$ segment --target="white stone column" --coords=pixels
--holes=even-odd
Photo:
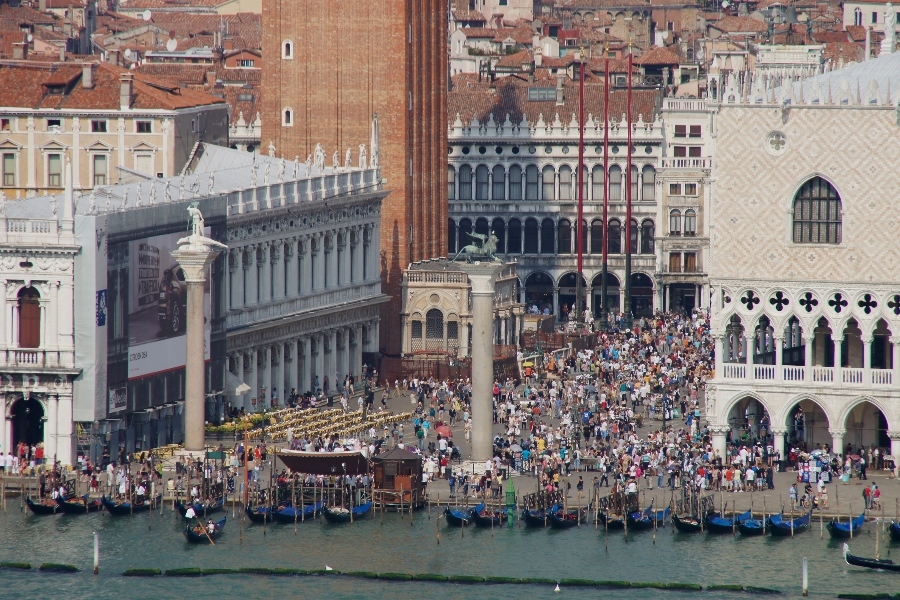
[[[756,349],[756,335],[752,331],[751,334],[746,336],[746,343],[747,355],[746,359],[747,369],[747,378],[751,380],[755,379],[754,366],[754,356]]]
[[[302,353],[303,359],[301,364],[300,377],[300,388],[297,390],[303,392],[312,391],[312,376],[313,370],[311,348],[311,340],[308,336],[300,340],[299,348]]]
[[[271,279],[270,284],[270,296],[272,300],[280,300],[284,295],[284,283],[283,278],[284,274],[283,265],[283,244],[279,242],[273,242],[270,246],[270,275]]]
[[[844,448],[843,439],[846,431],[842,429],[833,429],[829,428],[829,431],[832,436],[832,449],[835,453],[842,454],[844,453]]]
[[[186,243],[181,244],[177,250],[171,253],[183,270],[187,287],[186,341],[185,396],[184,420],[185,426],[185,449],[189,451],[202,451],[205,447],[205,382],[204,293],[204,288],[209,266],[224,247],[218,248],[211,245],[217,243],[194,234],[186,239]]]
[[[725,461],[727,428],[711,428],[711,439],[713,448],[719,456],[723,459],[723,464]]]
[[[355,336],[355,345],[353,351],[353,357],[352,372],[358,380],[362,374],[362,329],[361,325],[357,324],[354,326]]]
[[[49,282],[50,293],[49,304],[47,313],[54,316],[46,321],[46,329],[47,333],[45,341],[45,347],[49,349],[56,349],[59,345],[58,328],[61,309],[59,302],[58,292],[60,283],[56,281]],[[72,307],[68,307],[70,311]]]
[[[776,354],[775,361],[775,378],[778,382],[783,380],[783,338],[779,337],[774,338],[775,354]]]
[[[288,253],[285,267],[287,276],[286,291],[286,296],[290,298],[297,296],[298,283],[298,262],[297,239],[293,237],[287,241],[284,252]]]
[[[12,451],[13,449],[9,447],[10,443],[9,439],[7,436],[7,427],[8,423],[6,415],[6,404],[7,400],[6,395],[0,394],[0,453],[6,453]],[[5,293],[5,287],[0,286],[0,287]]]
[[[274,248],[270,242],[266,242],[263,247],[263,282],[261,294],[261,302],[269,303],[273,300],[272,287],[273,278],[272,267],[272,255]]]
[[[774,449],[784,461],[785,457],[784,438],[787,431],[785,428],[772,428],[771,433],[773,437],[773,445]]]
[[[344,264],[342,267],[342,283],[347,284],[351,282],[351,272],[352,268],[351,263],[351,242],[350,238],[351,234],[349,227],[343,231],[344,241],[344,246],[342,254]]]
[[[5,349],[8,347],[7,324],[8,309],[6,296],[7,288],[7,281],[4,279],[0,279],[0,366],[6,365],[6,353]],[[0,430],[0,436],[5,436],[4,432]],[[0,405],[0,409],[4,409],[5,415],[5,407]],[[0,437],[0,443],[2,443],[3,437]],[[6,450],[5,445],[2,450]],[[893,362],[896,366],[897,361]],[[896,344],[894,347],[897,348]]]
[[[326,370],[326,374],[329,378],[330,384],[330,393],[334,393],[338,387],[339,374],[337,372],[338,363],[337,358],[338,354],[337,343],[337,330],[328,331],[330,352],[327,358]]]
[[[261,350],[263,363],[262,368],[262,379],[263,377],[262,386],[266,387],[267,393],[266,397],[264,400],[264,407],[270,407],[270,402],[269,401],[273,387],[272,368],[272,346],[267,345]]]
[[[247,384],[244,369],[244,351],[239,351],[236,356],[236,368],[237,372],[236,375],[238,380]],[[236,404],[240,402],[240,408],[246,408],[247,404],[247,395],[246,393],[236,397]]]
[[[493,302],[496,278],[503,267],[499,263],[461,264],[471,283],[473,323],[472,364],[472,459],[476,461],[484,461],[492,458],[492,419],[493,345],[494,317]]]
[[[46,397],[47,411],[47,418],[44,433],[44,453],[45,457],[48,461],[53,459],[57,455],[58,423],[58,397],[50,395]]]
[[[324,388],[324,378],[326,374],[325,367],[325,334],[320,334],[316,336],[316,346],[317,352],[315,356],[314,367],[311,380],[314,382],[316,378],[318,378],[319,388]]]
[[[233,257],[235,261],[234,269],[230,269],[232,275],[231,292],[231,300],[230,309],[236,309],[243,307],[244,299],[244,279],[243,256],[243,248],[237,248],[233,253]]]
[[[891,442],[891,455],[895,457],[895,462],[900,456],[900,432],[890,432],[889,430],[888,435]],[[897,470],[895,467],[895,473]]]
[[[71,395],[67,394],[63,394],[58,397],[57,418],[57,440],[56,455],[61,464],[72,465],[74,456],[73,455],[74,446],[73,431],[74,427],[73,418],[73,399]]]
[[[813,335],[809,337],[804,337],[804,352],[805,356],[804,360],[805,364],[805,381],[811,382],[813,378],[812,374],[814,361],[813,350],[814,332]]]
[[[900,386],[900,336],[892,336],[889,338],[892,345],[892,384],[895,386]],[[0,287],[0,291],[4,288]],[[894,456],[900,456],[899,454]],[[0,356],[2,356],[1,352]]]
[[[256,347],[250,350],[251,370],[250,382],[247,383],[251,388],[249,394],[253,397],[258,398],[260,388],[258,363],[259,359],[259,351]],[[257,402],[257,407],[248,407],[252,410],[259,407],[259,402]]]
[[[871,333],[866,337],[862,338],[862,361],[864,372],[863,379],[863,383],[867,385],[871,385],[871,361],[872,357],[871,346],[874,338]]]
[[[275,358],[277,361],[276,366],[275,381],[274,385],[278,391],[278,395],[279,403],[283,406],[285,405],[287,393],[289,389],[285,390],[285,353],[284,342],[279,341],[275,347]]]
[[[74,366],[74,316],[72,308],[74,305],[74,295],[73,280],[69,279],[61,282],[59,289],[57,300],[57,316],[58,320],[57,333],[58,338],[57,343],[59,348],[65,351],[64,359],[61,361],[64,366]]]
[[[844,337],[832,337],[833,342],[834,362],[834,382],[838,384],[842,384],[842,368],[841,345]]]

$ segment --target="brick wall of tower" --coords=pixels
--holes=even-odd
[[[264,45],[262,99],[262,150],[272,141],[278,155],[305,160],[319,142],[326,153],[328,166],[336,149],[342,162],[348,147],[357,162],[359,143],[369,148],[372,115],[378,113],[380,129],[380,165],[390,193],[382,206],[381,257],[383,292],[393,297],[382,312],[381,350],[389,355],[400,353],[400,286],[403,269],[411,262],[446,254],[447,205],[446,186],[447,110],[447,0],[372,0],[365,2],[346,0],[263,0],[262,36]],[[293,109],[294,125],[282,126],[283,109]],[[293,59],[282,59],[283,42],[293,42]]]

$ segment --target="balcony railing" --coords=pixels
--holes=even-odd
[[[712,169],[712,158],[690,157],[670,157],[661,159],[661,169]]]
[[[750,373],[755,381],[780,381],[792,383],[810,383],[815,385],[840,386],[868,386],[877,387],[894,385],[893,369],[840,368],[819,366],[810,367],[787,365],[778,366],[774,365],[753,364],[751,370],[746,363],[724,363],[717,370],[717,379],[747,381]]]
[[[74,366],[74,353],[71,351],[49,350],[39,348],[31,349],[21,349],[12,348],[0,350],[0,364],[13,368],[18,367],[31,369],[54,368],[70,368]]]

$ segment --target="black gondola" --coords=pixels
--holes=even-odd
[[[290,503],[283,505],[271,514],[277,522],[288,524],[313,519],[321,511],[324,504],[323,502],[316,502],[312,504],[303,505],[301,509],[297,509]]]
[[[220,536],[224,529],[226,522],[226,516],[214,524],[214,532],[202,531],[207,527],[202,523],[195,527],[187,526],[183,532],[186,539],[189,543],[201,544],[216,540]]]
[[[527,526],[536,527],[546,527],[549,523],[549,514],[559,510],[559,505],[554,505],[548,510],[523,510],[521,515]]]
[[[718,513],[714,513],[707,517],[705,521],[705,527],[708,533],[717,534],[733,534],[735,527],[752,518],[752,514],[749,510],[744,513],[728,518],[723,517]]]
[[[613,514],[611,515],[604,512],[599,512],[600,523],[610,530],[624,530],[625,526],[625,518],[621,515]]]
[[[834,519],[826,525],[831,537],[838,539],[847,539],[851,538],[851,532],[856,535],[865,523],[865,512],[859,516],[853,519],[848,523],[843,523],[836,519]]]
[[[646,511],[633,513],[628,516],[628,526],[629,530],[646,531],[654,528],[654,523],[657,528],[662,528],[671,512],[670,506],[660,511]]]
[[[224,507],[224,498],[220,498],[212,504],[196,502],[193,505],[195,516],[199,518],[205,518],[206,515],[217,512],[222,511]],[[182,517],[185,517],[188,506],[179,501],[176,504],[176,508]]]
[[[273,520],[273,511],[278,509],[273,507],[263,506],[258,506],[254,508],[246,507],[245,512],[251,522],[257,523],[272,522]]]
[[[498,511],[486,511],[484,508],[484,503],[472,510],[471,516],[476,526],[483,527],[497,527],[501,526],[506,515],[506,510],[502,509]],[[482,510],[476,510],[481,506]]]
[[[456,508],[446,507],[444,513],[445,517],[449,526],[456,527],[463,527],[468,526],[471,522],[471,511],[469,510],[463,511]]]
[[[744,536],[759,536],[765,534],[765,521],[750,518],[740,523],[737,526],[738,531]]]
[[[26,503],[33,514],[43,516],[56,514],[59,507],[58,503],[49,499],[43,499],[39,502],[34,502],[30,496],[26,496]]]
[[[889,528],[890,539],[895,542],[900,543],[900,523],[892,522]]]
[[[809,529],[810,523],[811,512],[794,519],[785,521],[781,514],[773,514],[767,521],[767,525],[772,535],[784,537],[800,533]]]
[[[691,516],[680,518],[677,514],[673,514],[672,519],[675,529],[682,533],[695,533],[702,532],[703,528],[703,524],[701,520],[695,516]]]
[[[78,515],[100,511],[103,506],[100,500],[90,500],[88,495],[86,494],[80,498],[66,499],[57,499],[58,507],[64,514],[71,515]]]
[[[548,512],[548,521],[551,528],[558,529],[566,529],[578,526],[580,522],[585,521],[585,513],[584,509],[571,509],[565,511],[561,510]]]
[[[162,494],[158,494],[155,501],[148,498],[140,502],[134,503],[133,509],[130,502],[125,501],[121,502],[116,502],[110,498],[102,496],[100,501],[109,513],[114,516],[127,516],[135,513],[147,511],[161,503],[162,498]]]
[[[323,507],[322,512],[325,519],[330,523],[338,524],[351,522],[351,511],[352,513],[352,521],[360,519],[364,517],[370,513],[373,505],[371,501],[355,506],[351,509],[341,507],[331,508],[327,506]]]
[[[871,569],[882,570],[896,572],[900,572],[900,564],[895,563],[891,560],[885,559],[878,559],[861,557],[850,554],[849,544],[843,543],[843,551],[844,559],[849,565],[863,567]]]

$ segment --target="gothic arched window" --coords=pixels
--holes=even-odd
[[[807,243],[840,244],[842,240],[842,213],[841,200],[835,188],[827,181],[819,177],[814,177],[805,183],[796,194],[793,205],[793,243]]]

